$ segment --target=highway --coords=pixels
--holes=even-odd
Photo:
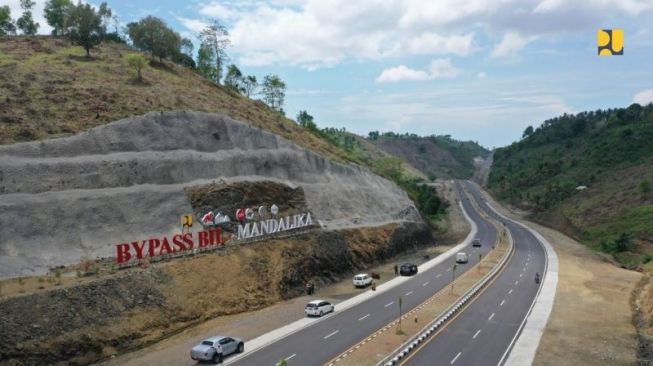
[[[288,365],[321,365],[329,361],[363,339],[397,318],[399,314],[398,303],[399,297],[403,300],[402,311],[406,312],[415,307],[452,282],[452,268],[456,256],[451,258],[434,267],[391,289],[344,311],[339,312],[336,304],[336,311],[311,325],[262,348],[230,362],[228,357],[226,361],[231,365],[273,365],[286,358]],[[468,214],[478,227],[477,237],[481,239],[482,248],[472,248],[471,243],[463,250],[470,253],[468,265],[458,265],[455,273],[458,278],[478,261],[478,253],[487,254],[498,235],[495,227],[488,222],[474,209],[469,200],[463,198],[461,201]],[[464,198],[464,194],[458,185],[459,196]],[[507,307],[512,307],[512,304],[503,304]],[[483,296],[491,297],[492,293]],[[428,365],[434,364],[429,360]]]
[[[535,283],[534,278],[536,271],[543,275],[545,268],[546,255],[543,248],[529,231],[514,223],[502,219],[489,208],[474,185],[465,182],[465,187],[471,192],[479,207],[496,219],[503,222],[512,235],[515,243],[515,252],[505,269],[487,289],[467,308],[445,328],[402,361],[401,365],[451,365],[455,366],[476,365],[500,365],[513,340],[537,295],[539,286]]]

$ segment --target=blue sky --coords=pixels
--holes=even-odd
[[[304,109],[314,116],[319,126],[343,127],[364,136],[371,130],[417,133],[421,135],[449,134],[458,139],[477,141],[486,147],[503,146],[519,139],[524,128],[560,114],[602,108],[626,106],[636,101],[644,104],[653,100],[653,0],[266,0],[207,0],[186,2],[145,0],[137,2],[108,1],[110,7],[117,12],[123,25],[150,14],[162,18],[180,33],[196,42],[196,35],[211,18],[218,18],[229,27],[232,41],[228,54],[244,73],[256,75],[260,79],[268,73],[278,74],[288,85],[285,109],[291,119]],[[624,56],[597,57],[596,33],[599,28],[623,28],[625,32]],[[44,0],[37,0],[35,17],[44,25],[41,15]],[[18,0],[8,0],[15,18],[19,12]],[[41,27],[40,33],[48,33],[49,27]]]

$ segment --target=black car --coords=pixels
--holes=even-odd
[[[409,276],[414,275],[418,273],[418,268],[415,264],[405,263],[407,264],[403,264],[400,268],[400,275],[405,276]]]

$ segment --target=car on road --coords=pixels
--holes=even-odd
[[[415,265],[410,263],[406,263],[402,265],[401,265],[399,273],[403,276],[410,276],[414,275],[418,273],[418,267]]]
[[[198,345],[192,348],[190,354],[192,360],[199,361],[211,361],[218,364],[219,358],[215,348],[219,343],[222,347],[224,357],[225,356],[235,353],[242,353],[244,350],[244,343],[241,339],[225,336],[216,336],[204,340]]]
[[[322,316],[326,314],[335,310],[335,306],[328,301],[317,299],[319,300],[314,300],[308,303],[305,308],[305,312],[307,316]]]
[[[456,263],[468,263],[468,255],[464,252],[460,252],[456,254]]]
[[[354,275],[353,282],[354,287],[365,287],[371,284],[373,280],[373,279],[370,275],[364,273],[360,274]]]
[[[475,238],[472,243],[472,246],[475,247],[480,247],[482,246],[481,241],[479,238]]]

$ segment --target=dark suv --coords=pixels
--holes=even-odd
[[[407,264],[403,264],[400,268],[400,275],[405,276],[409,276],[414,275],[418,273],[418,268],[415,264],[405,263]]]

